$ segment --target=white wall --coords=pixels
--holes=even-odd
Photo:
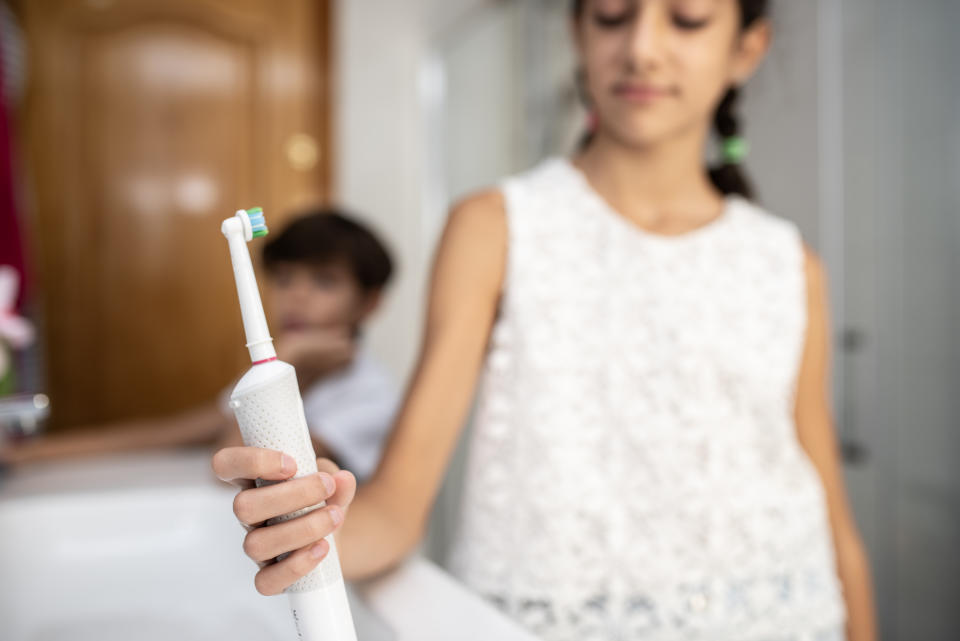
[[[368,329],[368,345],[389,367],[400,381],[405,382],[414,364],[421,336],[427,278],[438,223],[426,212],[427,124],[420,90],[421,76],[431,43],[452,24],[486,0],[341,0],[335,6],[335,133],[335,188],[338,201],[363,215],[388,240],[399,267],[385,304]]]
[[[391,369],[400,381],[405,379],[415,355],[422,314],[423,277],[421,259],[427,249],[420,244],[422,164],[422,135],[416,77],[423,47],[422,6],[418,0],[343,0],[336,5],[335,84],[335,188],[338,201],[367,218],[389,243],[399,267],[384,306],[368,330],[368,345]]]

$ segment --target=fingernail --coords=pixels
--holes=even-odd
[[[310,550],[309,553],[312,558],[319,558],[325,554],[326,550],[326,546],[324,541],[320,541],[313,546]]]
[[[290,456],[284,453],[282,456],[281,467],[281,471],[284,473],[289,473],[295,470],[296,464],[295,460]]]
[[[343,515],[341,510],[336,506],[330,506],[329,513],[334,526],[339,525],[343,519]]]
[[[328,495],[332,494],[335,490],[336,486],[335,482],[331,476],[324,474],[321,478]]]

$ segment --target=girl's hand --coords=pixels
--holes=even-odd
[[[281,452],[262,448],[244,447],[228,447],[215,452],[211,464],[217,477],[241,488],[234,500],[233,509],[236,516],[248,531],[243,544],[244,552],[261,566],[255,578],[256,589],[263,595],[277,594],[315,568],[330,550],[324,538],[339,528],[356,491],[355,476],[327,459],[317,459],[318,473],[285,482],[258,488],[254,484],[254,479],[283,480],[291,478],[296,472],[295,460]],[[326,499],[326,506],[291,520],[267,526],[262,525],[268,519],[314,505]],[[274,558],[288,551],[290,555],[279,562]]]

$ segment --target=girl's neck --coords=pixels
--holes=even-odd
[[[682,226],[686,221],[694,225],[714,217],[723,206],[723,196],[711,183],[704,164],[703,153],[706,131],[691,131],[658,144],[642,147],[628,145],[599,130],[586,150],[573,159],[573,163],[581,170],[595,189],[622,214],[650,228]]]

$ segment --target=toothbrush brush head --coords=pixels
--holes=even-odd
[[[251,227],[253,239],[254,238],[265,236],[268,234],[268,229],[266,225],[263,211],[261,207],[255,207],[247,210],[246,211]]]

